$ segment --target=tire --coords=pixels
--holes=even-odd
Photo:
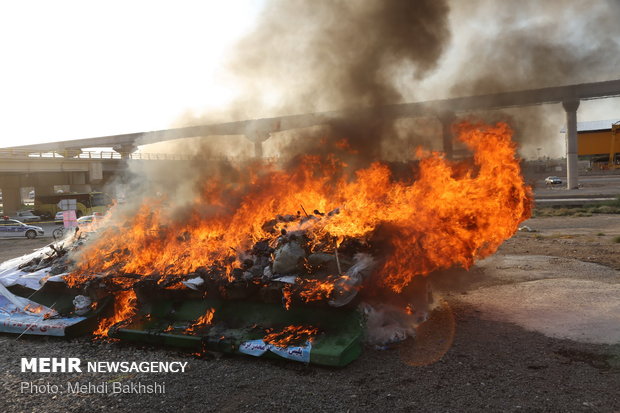
[[[53,238],[56,239],[62,238],[64,234],[64,230],[61,228],[56,228],[52,233]]]
[[[28,239],[34,239],[38,236],[37,235],[36,231],[32,230],[27,230],[25,234]]]
[[[81,218],[83,214],[82,213],[82,212],[78,210],[77,212],[76,210],[76,219],[79,218]]]

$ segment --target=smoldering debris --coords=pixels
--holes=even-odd
[[[368,251],[368,246],[361,240],[346,238],[339,243],[329,237],[318,239],[314,231],[341,212],[337,209],[326,213],[316,210],[309,213],[302,208],[305,214],[279,215],[263,224],[264,229],[274,234],[273,240],[258,240],[246,251],[236,251],[236,260],[227,259],[185,274],[153,274],[146,276],[124,272],[119,264],[99,273],[83,273],[52,277],[50,268],[61,265],[75,269],[72,258],[79,255],[80,248],[94,232],[83,234],[73,233],[59,241],[7,265],[0,283],[0,321],[11,328],[1,327],[2,332],[70,336],[90,332],[96,318],[105,317],[103,309],[114,300],[114,318],[119,312],[123,317],[98,322],[107,327],[102,332],[114,337],[132,340],[152,335],[150,342],[165,334],[169,337],[164,344],[186,347],[196,345],[191,337],[200,337],[205,341],[199,351],[214,350],[259,356],[270,351],[284,358],[299,361],[321,364],[343,366],[355,359],[361,352],[362,322],[356,308],[360,301],[359,293],[370,278],[377,262]],[[390,345],[412,336],[417,322],[403,311],[400,317],[395,316],[396,306],[388,310],[367,304],[369,340],[374,344]],[[19,285],[34,287],[36,300],[49,299],[69,302],[58,311],[14,294],[1,285],[11,279],[13,289],[20,294],[30,294],[31,288],[24,290]],[[174,313],[185,314],[182,306],[200,307],[210,303],[205,314],[194,320],[170,320]],[[257,323],[248,313],[231,316],[224,308],[245,308],[242,299],[260,317]],[[159,313],[152,308],[162,305],[162,300],[174,303],[170,316]],[[126,255],[127,251],[114,251],[110,256],[101,256],[102,260],[114,260]],[[23,279],[32,278],[35,273],[39,285],[24,284]],[[182,241],[191,245],[192,237],[181,234]],[[388,324],[378,321],[384,318],[392,320]],[[303,324],[290,324],[291,320],[300,320]],[[43,268],[49,272],[45,275],[40,273]]]

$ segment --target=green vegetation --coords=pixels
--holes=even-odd
[[[617,236],[613,238],[613,242],[618,243],[620,243],[620,236]]]
[[[572,216],[576,217],[591,216],[594,214],[620,214],[620,196],[617,196],[615,200],[595,205],[588,205],[581,207],[558,207],[534,208],[532,215],[534,217],[565,216]]]

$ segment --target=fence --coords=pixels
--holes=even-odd
[[[247,158],[235,157],[208,157],[197,155],[166,153],[145,153],[141,152],[127,153],[112,151],[82,151],[72,150],[45,152],[34,152],[23,150],[0,149],[0,158],[5,159],[10,158],[23,160],[32,159],[54,159],[71,161],[74,160],[171,160],[197,160],[220,161],[226,161],[236,163],[247,161]],[[277,162],[279,158],[263,158],[263,162],[273,163]]]

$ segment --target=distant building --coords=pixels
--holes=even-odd
[[[612,152],[612,125],[620,121],[620,119],[612,119],[608,120],[579,122],[577,123],[578,145],[578,159],[590,161],[591,167],[605,169],[608,163],[610,152]],[[620,159],[620,130],[616,134],[613,151],[616,161],[616,165]],[[566,132],[565,128],[561,129],[562,134]]]

